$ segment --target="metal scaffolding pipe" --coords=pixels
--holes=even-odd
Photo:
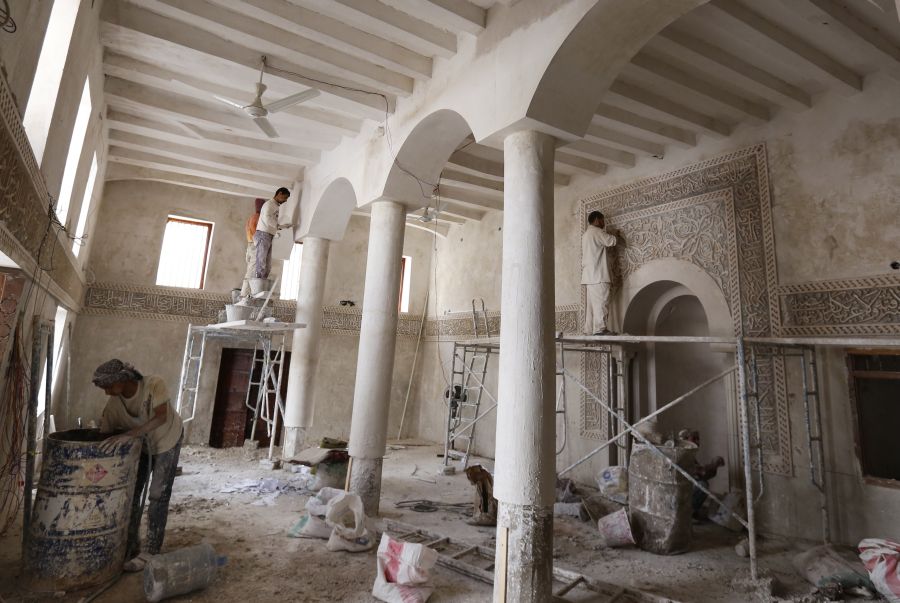
[[[738,374],[738,397],[741,428],[742,450],[744,469],[747,515],[748,543],[750,562],[751,579],[756,581],[758,577],[757,566],[756,537],[752,468],[750,453],[750,446],[749,423],[745,367],[745,350],[743,341],[738,338],[736,353],[736,358]]]
[[[634,429],[634,426],[624,422],[626,427],[626,431],[632,433],[634,437],[638,439],[668,464],[696,487],[708,495],[710,499],[717,503],[727,512],[745,527],[749,529],[748,522],[726,506],[724,502],[676,463],[660,451],[658,446],[651,443],[641,434]],[[614,411],[605,403],[582,384],[566,369],[565,374],[571,378],[585,393],[597,402],[609,413],[614,415]]]
[[[638,426],[654,418],[665,411],[670,409],[694,394],[715,382],[723,378],[734,371],[734,366],[729,368],[705,381],[687,392],[676,398],[647,416],[636,422],[629,428],[622,431],[593,450],[573,464],[558,472],[558,475],[563,475],[594,456],[631,431]],[[563,371],[571,378],[578,382],[569,372]]]

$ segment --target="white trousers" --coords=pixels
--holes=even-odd
[[[607,324],[609,313],[609,302],[611,283],[586,284],[586,300],[584,334],[593,334],[604,331],[608,328]]]

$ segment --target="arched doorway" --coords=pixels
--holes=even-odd
[[[719,292],[709,288],[708,277],[685,262],[667,259],[665,270],[660,266],[646,266],[625,283],[635,286],[639,280],[644,282],[629,293],[627,286],[625,292],[628,302],[624,307],[623,330],[629,334],[666,336],[699,337],[721,335],[731,317],[721,312],[725,303]],[[650,413],[735,364],[733,350],[704,343],[646,343],[633,348],[630,389],[631,411],[636,420]],[[733,384],[732,379],[721,379],[704,388],[658,417],[657,426],[667,439],[676,436],[680,429],[690,428],[701,432],[701,445],[698,460],[705,463],[717,456],[724,457],[728,471],[721,471],[711,483],[714,490],[728,491],[729,476],[737,473],[738,456],[737,452]]]

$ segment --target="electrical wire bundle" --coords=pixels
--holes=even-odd
[[[0,506],[0,536],[6,532],[15,519],[22,501],[22,486],[24,474],[24,464],[23,445],[25,434],[25,413],[30,387],[30,381],[25,352],[21,339],[21,320],[15,328],[11,342],[11,352],[4,383],[4,388],[0,395],[0,423],[3,427],[0,431]]]

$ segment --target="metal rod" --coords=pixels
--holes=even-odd
[[[425,321],[429,296],[429,291],[426,291],[419,331],[417,339],[411,371],[407,389],[397,437],[399,441],[402,437],[403,428],[408,405],[418,360],[420,345],[424,331]]]
[[[752,395],[755,401],[754,408],[754,417],[756,441],[757,465],[757,477],[759,485],[759,491],[755,498],[755,502],[759,502],[763,496],[764,486],[763,453],[761,435],[761,421],[760,416],[761,402],[759,389],[758,372],[758,366],[756,356],[756,350],[755,346],[750,346],[750,374],[753,385]]]
[[[680,403],[695,393],[735,371],[735,367],[730,367],[715,376],[707,380],[648,415],[605,442],[571,465],[559,472],[558,475],[566,473],[589,459],[613,443],[620,437],[624,436],[638,426],[654,418],[658,415],[667,410]],[[564,368],[564,373],[581,385],[578,379],[569,373]]]
[[[42,464],[46,458],[45,453],[47,449],[47,440],[50,428],[50,417],[52,410],[53,368],[53,348],[55,328],[54,323],[50,323],[46,329],[46,343],[45,388],[45,403],[43,417],[41,456]]]
[[[23,548],[23,560],[30,543],[30,529],[32,510],[32,494],[36,449],[36,434],[37,410],[40,382],[42,342],[43,327],[40,323],[39,319],[35,318],[32,330],[32,350],[29,398],[27,412],[26,449],[24,485],[22,550]]]
[[[681,467],[674,461],[670,459],[655,445],[650,442],[641,434],[634,429],[635,426],[625,422],[626,430],[633,434],[633,436],[647,446],[650,451],[658,456],[697,488],[706,493],[709,498],[720,505],[729,514],[745,527],[749,529],[748,522],[726,506],[724,502]],[[608,412],[612,414],[614,411],[605,403],[582,384],[582,383],[566,369],[565,374],[571,378],[588,396],[592,398],[603,407]]]
[[[750,571],[752,580],[757,580],[758,576],[757,568],[756,535],[753,487],[753,476],[750,455],[750,443],[747,393],[746,389],[745,358],[744,342],[739,338],[737,343],[736,356],[738,375],[738,393],[739,411],[741,426],[742,449],[744,469],[747,514],[748,544],[750,560]]]

